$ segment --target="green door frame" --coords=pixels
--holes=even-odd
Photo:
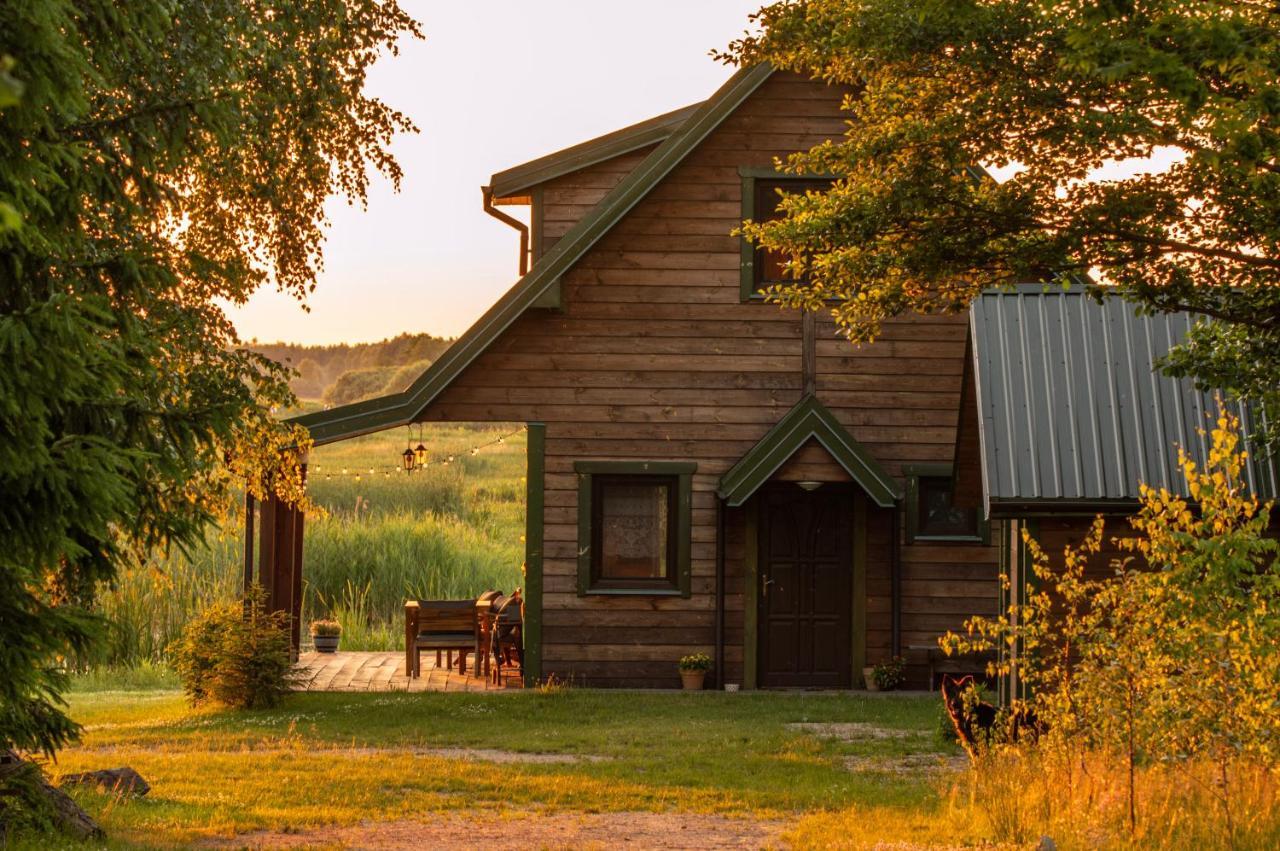
[[[759,676],[759,617],[760,563],[759,542],[760,506],[758,492],[745,504],[744,579],[744,604],[743,689],[753,690],[758,688]],[[856,687],[862,683],[862,671],[866,664],[867,600],[867,533],[868,529],[867,494],[859,488],[854,492],[852,557],[851,660],[852,674],[851,683]]]

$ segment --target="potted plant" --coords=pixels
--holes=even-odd
[[[864,687],[869,691],[879,691],[879,687],[876,681],[875,676],[876,665],[871,665],[863,668],[862,670],[864,681]]]
[[[313,621],[310,628],[315,650],[322,653],[333,653],[337,651],[342,630],[341,624],[331,618]]]
[[[702,690],[707,671],[711,668],[712,662],[711,658],[705,654],[697,653],[682,657],[678,664],[684,690]]]
[[[905,660],[899,656],[895,656],[874,666],[871,678],[868,682],[868,689],[873,690],[891,691],[897,688],[905,681]],[[873,683],[876,688],[871,688]]]

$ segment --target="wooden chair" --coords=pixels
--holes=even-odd
[[[454,651],[459,654],[459,674],[466,674],[466,653],[475,651],[478,639],[475,600],[441,601],[418,600],[405,603],[406,626],[405,638],[407,675],[415,678],[420,675],[420,655],[422,650],[436,650],[438,667],[440,663],[441,651],[448,653],[448,666],[452,668]]]
[[[490,669],[490,663],[488,651],[490,640],[490,627],[491,623],[490,610],[493,601],[503,596],[500,590],[489,590],[482,593],[477,599],[475,604],[477,620],[477,634],[473,670],[473,675],[481,677],[488,677]]]
[[[492,675],[492,681],[497,684],[503,684],[503,664],[510,665],[518,664],[520,673],[523,674],[524,649],[523,644],[523,600],[518,589],[509,597],[496,599],[491,603],[490,612],[491,625],[490,642],[490,652],[494,665]]]

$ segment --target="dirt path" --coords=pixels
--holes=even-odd
[[[399,849],[458,849],[483,848],[487,851],[535,849],[612,849],[619,846],[640,849],[751,849],[784,847],[778,836],[790,825],[780,821],[760,821],[694,814],[637,812],[592,814],[572,813],[548,814],[519,813],[498,814],[481,811],[471,814],[446,814],[427,821],[370,822],[355,826],[281,832],[261,831],[202,843],[206,848],[289,849],[332,848],[392,851]]]

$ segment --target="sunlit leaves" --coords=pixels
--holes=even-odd
[[[791,307],[819,305],[826,298],[840,327],[855,341],[872,340],[884,319],[907,311],[962,311],[980,289],[1094,271],[1151,310],[1192,310],[1220,320],[1226,331],[1197,331],[1200,342],[1178,350],[1174,362],[1179,373],[1244,397],[1275,402],[1280,369],[1280,12],[1259,0],[1146,0],[1140,3],[1100,3],[1075,0],[798,0],[767,5],[758,15],[762,33],[733,43],[727,58],[740,64],[762,61],[859,90],[846,104],[852,127],[845,137],[778,164],[788,170],[841,176],[829,193],[786,201],[787,218],[743,228],[753,242],[793,258],[799,284],[779,288],[769,297]],[[1114,162],[1155,155],[1158,163],[1145,174],[1115,169]],[[1020,167],[1000,183],[973,175],[974,166],[1002,168]],[[1214,348],[1224,335],[1233,337],[1230,348]]]
[[[1103,524],[1099,517],[1084,540],[1052,558],[1027,536],[1037,583],[1002,619],[976,618],[965,636],[948,636],[947,644],[956,649],[980,649],[1002,644],[1019,649],[1018,672],[1033,689],[1035,709],[1050,729],[1040,745],[1078,761],[1083,750],[1096,749],[1142,763],[1203,759],[1221,767],[1226,785],[1228,767],[1246,759],[1273,769],[1280,764],[1280,543],[1267,535],[1272,506],[1261,502],[1244,487],[1245,456],[1240,450],[1239,422],[1223,412],[1208,430],[1209,454],[1203,469],[1184,455],[1180,464],[1190,498],[1144,486],[1140,510],[1130,520],[1133,533],[1112,541],[1123,557],[1111,561],[1109,574],[1098,570],[1105,562]]]

